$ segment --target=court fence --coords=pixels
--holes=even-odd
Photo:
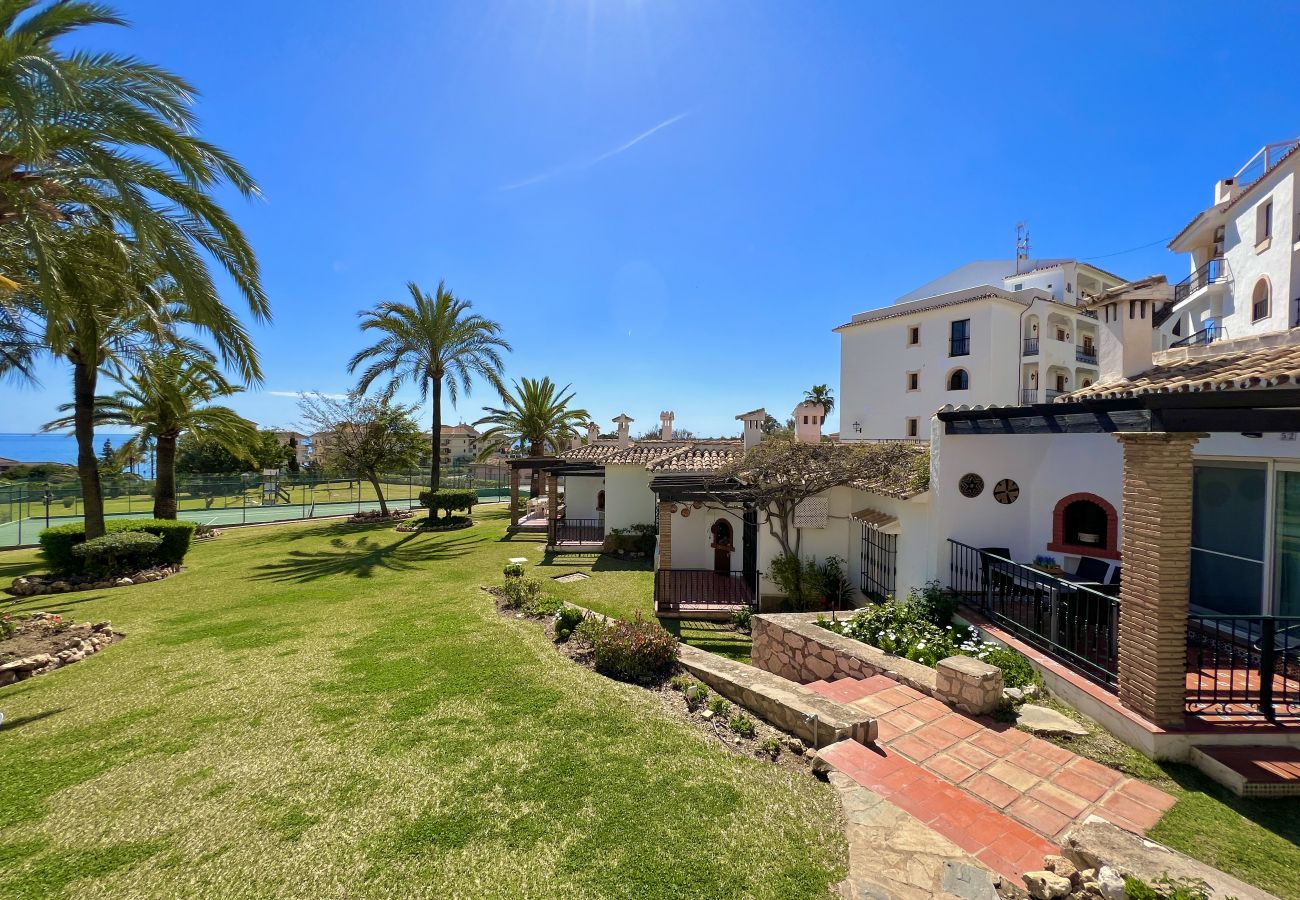
[[[367,479],[344,475],[284,474],[270,475],[177,475],[178,518],[216,526],[227,526],[341,516],[380,508],[374,486]],[[34,545],[44,528],[81,520],[85,510],[79,481],[0,481],[0,549]],[[105,514],[111,518],[149,518],[152,514],[154,481],[129,475],[102,479]],[[481,503],[509,500],[509,466],[477,464],[443,469],[441,488],[474,488]],[[404,509],[419,506],[419,492],[429,489],[429,471],[381,475],[383,495],[390,508]]]

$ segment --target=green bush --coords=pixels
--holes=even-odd
[[[449,516],[452,512],[461,511],[470,514],[474,505],[478,501],[477,493],[471,489],[450,489],[444,488],[437,491],[422,491],[419,495],[420,503],[435,514],[442,512]]]
[[[987,651],[979,657],[983,661],[1002,670],[1004,686],[1020,688],[1039,683],[1040,676],[1023,654],[1009,648],[999,646]]]
[[[120,532],[105,535],[73,546],[71,551],[80,561],[82,571],[86,574],[97,576],[114,576],[130,574],[150,566],[163,542],[162,537],[144,532]]]
[[[708,702],[708,709],[717,717],[724,717],[729,716],[731,708],[731,704],[722,697],[716,697]]]
[[[145,532],[161,538],[161,542],[146,565],[176,565],[182,562],[189,549],[196,526],[193,522],[156,519],[127,519],[123,520],[111,520],[106,523],[106,534],[129,532]],[[73,553],[73,547],[86,541],[84,523],[70,523],[46,529],[39,536],[44,558],[51,571],[59,575],[83,574],[83,559]]]
[[[578,627],[582,622],[585,616],[582,611],[572,607],[564,606],[556,614],[554,626],[556,635],[562,640],[566,640]]]
[[[768,577],[780,587],[785,597],[785,605],[796,611],[803,611],[831,606],[836,608],[851,606],[857,592],[844,572],[844,562],[840,557],[831,556],[819,563],[813,558],[802,558],[792,553],[783,553],[774,558],[769,565]]]
[[[749,606],[744,606],[733,611],[730,616],[730,621],[732,625],[738,629],[747,633],[751,631],[752,617],[752,610]]]
[[[540,600],[542,592],[542,584],[539,579],[533,578],[517,577],[519,578],[507,578],[501,590],[504,595],[504,604],[510,608],[525,608],[536,603]]]
[[[503,575],[508,578],[517,577],[521,577],[524,573],[524,565],[520,563],[508,563],[503,570]]]
[[[654,525],[638,524],[625,529],[621,528],[612,528],[605,537],[601,552],[618,554],[639,553],[647,555],[653,554],[656,542],[656,530]]]
[[[728,719],[728,726],[732,732],[743,737],[753,738],[756,733],[756,727],[753,720],[743,713],[738,713]]]
[[[782,750],[782,745],[779,739],[774,736],[769,736],[762,741],[759,746],[760,750],[768,754],[772,759],[776,759],[780,754]]]
[[[946,627],[952,624],[952,620],[956,612],[958,601],[957,596],[942,589],[939,581],[931,580],[918,592],[915,588],[909,593],[908,602],[914,605],[922,618],[939,627]]]
[[[629,681],[648,681],[667,674],[676,662],[679,652],[677,639],[654,622],[645,620],[638,610],[632,622],[613,621],[597,632],[590,635],[593,662],[597,671],[608,676]]]

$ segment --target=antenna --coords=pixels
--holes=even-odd
[[[1020,274],[1022,262],[1027,262],[1030,258],[1030,237],[1027,222],[1021,222],[1017,223],[1016,228],[1017,235],[1016,240],[1016,255],[1015,274]]]

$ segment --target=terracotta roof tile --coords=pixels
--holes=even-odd
[[[597,442],[562,451],[559,456],[565,460],[580,461],[602,461],[607,457],[621,450],[617,443],[597,441]]]
[[[647,466],[669,454],[686,448],[690,442],[686,441],[676,441],[646,440],[637,442],[626,448],[619,450],[605,457],[601,461],[606,465],[642,465]]]
[[[713,441],[696,441],[647,465],[647,469],[652,472],[699,472],[716,471],[744,454],[743,442],[737,440],[715,440]]]
[[[1056,403],[1089,399],[1120,398],[1156,393],[1174,393],[1268,388],[1300,383],[1300,342],[1292,341],[1208,356],[1191,356],[1158,364],[1132,378],[1114,382],[1096,384],[1056,397]]]

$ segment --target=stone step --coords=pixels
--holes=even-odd
[[[852,703],[862,698],[886,689],[899,687],[898,683],[885,676],[876,675],[865,679],[843,678],[833,681],[818,681],[804,686],[822,695],[843,703]],[[922,696],[917,692],[913,692],[917,697]]]
[[[854,741],[843,741],[824,748],[819,754],[820,760],[901,809],[993,870],[1019,885],[1025,872],[1042,869],[1044,856],[1059,852],[1057,846],[1042,836],[898,754],[887,754]]]
[[[1190,760],[1201,771],[1239,796],[1254,798],[1273,798],[1300,797],[1300,748],[1284,746],[1202,746],[1191,749]]]

